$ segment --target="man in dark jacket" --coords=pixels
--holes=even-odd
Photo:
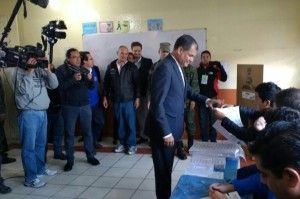
[[[211,55],[209,51],[206,50],[201,53],[201,61],[200,65],[197,69],[199,86],[200,90],[200,94],[205,96],[211,98],[217,99],[218,95],[218,82],[220,81],[225,82],[227,79],[227,74],[220,62],[216,61],[211,62]],[[203,103],[199,103],[199,115],[200,123],[201,137],[202,141],[206,141],[210,140],[212,142],[216,142],[216,130],[211,126],[215,123],[215,118],[213,113],[211,109],[207,107]]]
[[[138,80],[138,69],[134,64],[127,61],[128,52],[128,48],[124,46],[120,46],[118,50],[118,59],[110,63],[107,68],[104,79],[104,90],[103,105],[106,109],[108,106],[107,100],[108,96],[113,103],[115,119],[118,124],[118,131],[119,145],[113,150],[117,153],[121,152],[127,149],[127,154],[131,155],[136,153],[136,116],[135,111],[139,106],[139,100],[140,94]]]
[[[76,120],[79,118],[80,120],[80,125],[84,135],[84,146],[87,159],[88,163],[94,165],[98,165],[101,163],[94,157],[94,153],[93,140],[91,130],[91,122],[92,116],[89,99],[88,90],[94,87],[92,77],[88,70],[81,66],[81,58],[79,53],[77,49],[71,48],[66,53],[66,59],[65,63],[57,68],[56,73],[59,83],[59,89],[61,93],[62,114],[64,119],[65,135],[65,147],[67,159],[67,163],[64,168],[64,171],[71,171],[74,163],[74,136]]]
[[[140,95],[141,93],[140,100],[140,105],[138,109],[137,110],[137,119],[139,126],[140,139],[136,143],[139,144],[146,142],[149,138],[145,135],[144,130],[145,121],[147,114],[148,110],[147,103],[147,99],[148,79],[151,67],[152,67],[153,63],[151,59],[143,57],[142,54],[142,44],[136,41],[131,43],[131,47],[135,61],[135,65],[137,66],[139,74],[139,79]]]

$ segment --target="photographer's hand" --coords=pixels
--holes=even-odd
[[[51,69],[51,64],[48,64],[48,67],[43,69],[45,72],[52,72]]]
[[[28,66],[27,70],[30,75],[32,75],[34,72],[35,68],[33,67],[37,64],[37,60],[34,58],[29,58],[27,62],[27,68]]]
[[[92,78],[92,74],[88,73],[87,76],[88,80],[91,80]]]
[[[82,73],[74,73],[73,75],[73,79],[77,80],[75,81],[80,81],[82,77],[81,74]]]

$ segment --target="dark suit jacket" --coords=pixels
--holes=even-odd
[[[184,122],[184,102],[186,97],[198,102],[206,102],[207,97],[198,94],[192,91],[191,87],[187,83],[183,84],[182,77],[180,73],[179,68],[174,59],[171,55],[168,55],[159,65],[154,72],[152,76],[151,83],[151,101],[150,110],[146,122],[145,133],[149,136],[151,140],[162,140],[163,137],[171,133],[176,141],[180,140],[182,138]]]
[[[151,67],[153,64],[152,60],[144,57],[142,57],[141,60],[141,64],[139,70],[139,81],[140,91],[141,97],[145,97],[147,92],[148,82],[148,76],[150,72]]]

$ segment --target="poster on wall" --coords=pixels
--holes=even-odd
[[[88,22],[86,23],[82,23],[83,34],[90,34],[97,33],[97,29],[96,22]]]
[[[115,23],[115,32],[122,33],[126,33],[130,31],[130,21],[126,20],[120,21],[122,20],[118,21]]]
[[[162,31],[163,27],[163,19],[148,19],[148,31]]]
[[[113,32],[113,21],[101,21],[103,22],[99,22],[99,27],[100,33],[109,33]]]

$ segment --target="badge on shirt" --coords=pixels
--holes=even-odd
[[[208,79],[208,75],[202,75],[201,78],[201,84],[207,85]]]

